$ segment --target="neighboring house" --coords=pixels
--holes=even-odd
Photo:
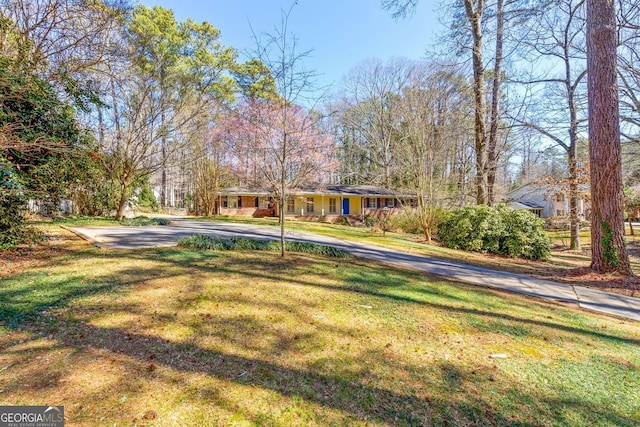
[[[530,183],[519,187],[511,191],[507,194],[505,202],[507,206],[516,209],[524,209],[529,210],[533,213],[542,218],[557,217],[569,217],[569,196],[568,191],[557,188],[550,184],[538,183]],[[582,220],[588,219],[589,203],[584,198],[580,198],[578,204],[578,217]],[[581,193],[587,193],[588,189],[586,186],[582,185]]]
[[[37,213],[45,215],[56,214],[73,214],[73,202],[67,199],[63,199],[57,202],[44,201],[40,200],[35,200],[31,199],[33,200],[28,200],[27,206],[30,213]]]
[[[290,191],[286,201],[285,216],[312,217],[318,217],[328,221],[336,220],[343,215],[347,215],[364,217],[366,215],[379,216],[383,213],[393,214],[404,204],[410,204],[415,205],[416,197],[378,187],[366,185],[321,185],[307,187]],[[234,215],[259,217],[270,216],[278,216],[277,204],[273,198],[272,192],[262,189],[239,187],[232,187],[220,191],[215,213],[226,215]]]

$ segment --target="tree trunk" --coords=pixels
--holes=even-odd
[[[121,187],[121,191],[115,218],[118,221],[122,220],[124,216],[124,211],[126,206],[127,196],[128,187],[126,185],[122,185]]]
[[[424,200],[424,195],[421,191],[418,196],[418,208],[420,215],[421,228],[423,229],[423,234],[427,242],[431,242],[432,239],[431,234],[431,228],[429,223],[427,207]]]
[[[285,258],[286,254],[286,250],[285,227],[285,216],[286,200],[283,200],[278,203],[279,212],[280,232],[281,254],[281,258]]]
[[[488,190],[487,201],[489,206],[493,206],[495,201],[495,189],[497,166],[497,149],[498,127],[500,119],[499,109],[500,89],[502,81],[503,40],[504,32],[504,0],[497,0],[496,9],[496,17],[497,21],[496,34],[496,45],[492,91],[491,116],[488,144],[488,162],[489,168],[487,180],[488,184]]]
[[[622,179],[616,60],[616,50],[617,36],[615,4],[613,0],[587,0],[587,46],[589,126],[592,200],[592,257],[591,268],[597,272],[606,272],[615,271],[628,275],[632,275],[624,238],[624,203]]]
[[[161,139],[161,154],[162,158],[161,183],[161,193],[160,197],[161,201],[161,207],[167,207],[168,203],[167,202],[167,182],[166,159],[167,156],[166,151],[166,140],[163,132]],[[164,113],[162,113],[162,117],[163,117],[162,121],[164,121]]]
[[[285,225],[285,209],[287,201],[286,202],[287,193],[286,195],[287,174],[286,176],[287,168],[286,169],[287,162],[287,146],[288,140],[286,130],[283,135],[283,140],[281,164],[281,186],[280,190],[281,194],[280,201],[280,231],[281,253],[282,258],[286,258],[286,248]],[[285,127],[287,117],[285,111],[284,121]]]
[[[484,69],[482,54],[483,41],[482,26],[482,17],[484,6],[484,0],[478,0],[475,9],[474,9],[472,0],[464,0],[466,14],[472,28],[473,44],[473,63],[474,85],[475,113],[475,143],[476,165],[476,194],[477,204],[487,204],[487,165],[486,126],[485,122],[486,116],[486,107]]]
[[[160,106],[161,110],[160,115],[161,141],[161,185],[160,203],[162,208],[167,207],[167,172],[166,168],[167,160],[167,149],[166,145],[167,141],[166,134],[166,125],[165,104],[164,100],[165,96],[165,72],[164,65],[161,65],[159,82],[160,88]]]
[[[581,250],[580,234],[580,220],[578,214],[579,197],[578,192],[578,179],[577,162],[575,150],[575,145],[572,151],[570,151],[568,156],[569,164],[569,203],[570,235],[570,250],[579,251]]]

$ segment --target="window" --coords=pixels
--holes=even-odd
[[[392,198],[386,198],[385,201],[386,201],[385,206],[388,207],[394,207],[394,201],[396,201]]]
[[[315,212],[314,207],[314,201],[313,197],[307,197],[306,200],[306,212],[309,213],[313,213]]]
[[[224,196],[222,199],[222,207],[224,208],[228,208],[228,196]]]
[[[367,208],[374,209],[378,208],[377,203],[377,199],[375,198],[367,198]]]
[[[565,195],[563,194],[560,194],[556,195],[556,201],[560,202],[564,202],[565,200]]]
[[[231,209],[236,209],[239,207],[239,203],[240,197],[227,197],[228,201],[227,203],[227,207]]]
[[[261,207],[260,206],[259,197],[255,197],[255,203],[254,207],[257,208]]]
[[[336,212],[337,214],[337,207],[336,198],[330,198],[329,201],[329,213],[335,214]]]
[[[294,199],[290,197],[291,198],[287,198],[286,208],[286,212],[289,213],[295,213],[295,201]]]

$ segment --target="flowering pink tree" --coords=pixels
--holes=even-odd
[[[297,2],[293,2],[288,11],[281,10],[281,24],[270,34],[265,32],[259,37],[254,33],[256,45],[254,55],[268,70],[273,82],[274,96],[266,99],[253,99],[244,106],[244,117],[252,127],[254,137],[244,141],[257,160],[255,164],[263,184],[271,188],[279,207],[281,230],[281,256],[285,256],[285,233],[284,208],[288,193],[291,189],[313,180],[319,181],[335,168],[333,141],[323,129],[321,125],[321,116],[312,109],[301,108],[299,104],[312,105],[321,98],[315,86],[315,73],[301,65],[309,51],[298,51],[298,39],[288,31],[289,18]]]
[[[243,184],[265,187],[271,191],[278,205],[281,225],[284,229],[284,213],[288,194],[293,190],[306,184],[328,182],[337,167],[334,140],[321,123],[322,116],[318,113],[296,105],[290,105],[281,100],[274,101],[254,99],[242,102],[238,107],[236,116],[230,117],[225,125],[225,140],[233,154],[231,168]],[[284,231],[281,238],[284,248]]]

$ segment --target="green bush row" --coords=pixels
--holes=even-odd
[[[455,249],[461,249],[469,251],[488,252],[530,259],[548,259],[550,255],[550,241],[543,229],[543,221],[527,210],[514,210],[501,205],[495,208],[484,206],[473,206],[457,209],[449,213],[439,227],[438,232],[438,239],[448,247]]]
[[[255,250],[280,251],[281,246],[279,241],[256,240],[252,239],[238,237],[234,237],[226,239],[199,234],[179,239],[178,246],[194,249],[207,250]],[[290,241],[285,243],[287,251],[305,253],[342,258],[351,257],[350,253],[342,249],[305,242]]]
[[[120,224],[127,226],[138,226],[159,225],[169,225],[171,221],[166,218],[151,218],[144,216],[139,216],[134,218],[128,219],[124,219],[120,221]]]

